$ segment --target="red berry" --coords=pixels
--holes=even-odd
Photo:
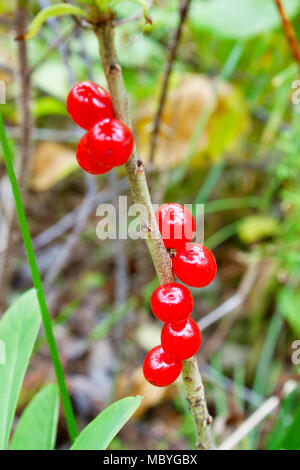
[[[200,347],[201,343],[201,332],[196,322],[191,318],[175,323],[169,323],[164,325],[161,335],[161,341],[164,351],[175,360],[184,360],[189,358],[196,354]]]
[[[91,129],[94,124],[105,118],[113,118],[114,116],[111,100],[109,94],[100,86],[95,83],[88,81],[84,81],[76,84],[71,90],[67,98],[67,108],[68,112],[75,123],[87,130]]]
[[[115,119],[104,119],[93,126],[87,134],[87,146],[96,162],[106,165],[117,166],[124,164],[130,157],[132,153],[134,144],[133,136],[129,128],[121,122]]]
[[[86,133],[78,143],[76,155],[78,163],[83,170],[91,174],[95,175],[104,174],[111,170],[113,167],[101,165],[93,160],[90,153],[87,148],[86,143]]]
[[[173,259],[173,270],[177,277],[184,283],[193,287],[204,287],[211,283],[215,276],[217,269],[215,258],[209,249],[202,245],[194,243],[188,243],[184,249],[177,252],[175,257]]]
[[[195,231],[195,221],[191,212],[182,205],[175,203],[170,203],[162,206],[157,210],[155,215],[164,243],[167,248],[183,248],[185,243],[189,241],[193,238]]]
[[[164,322],[176,322],[187,318],[193,310],[193,298],[191,293],[188,288],[175,282],[162,285],[155,289],[151,298],[151,307],[154,315],[160,320]]]
[[[182,368],[182,361],[176,361],[168,356],[163,349],[161,345],[159,345],[149,351],[145,358],[143,366],[143,370],[145,378],[149,382],[153,385],[161,387],[169,385],[175,381],[178,377],[181,372]]]

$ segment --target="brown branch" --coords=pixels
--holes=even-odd
[[[145,174],[145,168],[135,148],[132,155],[126,165],[126,169],[134,202],[139,204],[144,208],[146,213],[141,215],[141,226],[144,230],[147,245],[160,282],[162,284],[174,281],[171,260],[162,240],[155,218]],[[95,32],[99,40],[101,61],[104,69],[116,117],[131,127],[131,121],[127,94],[125,88],[121,67],[115,49],[113,24],[110,18],[95,25]],[[186,396],[194,419],[196,431],[196,444],[199,449],[209,449],[213,447],[211,431],[211,424],[212,420],[208,413],[204,390],[196,358],[191,358],[184,362],[182,375]]]
[[[161,92],[159,100],[159,105],[155,116],[152,134],[151,139],[149,160],[150,162],[154,160],[155,153],[158,141],[158,134],[163,111],[167,97],[169,82],[177,52],[181,37],[184,23],[186,19],[191,0],[180,0],[180,5],[179,9],[180,15],[179,22],[175,32],[169,52],[169,56],[166,70],[164,76],[162,84]]]
[[[194,419],[196,442],[196,446],[198,450],[211,450],[214,446],[211,430],[212,420],[207,408],[206,399],[203,385],[197,362],[195,355],[194,357],[183,362],[182,376],[184,384],[186,397],[191,412]]]
[[[298,40],[294,29],[292,24],[287,15],[283,7],[281,0],[275,0],[281,19],[286,38],[288,42],[291,49],[293,55],[300,69],[300,48]]]
[[[44,289],[48,291],[51,285],[64,269],[69,261],[72,257],[81,234],[83,231],[94,205],[94,198],[96,194],[97,187],[91,175],[86,175],[87,193],[76,216],[75,224],[72,230],[49,269],[44,279]]]
[[[132,195],[135,203],[140,204],[146,209],[141,218],[141,225],[160,282],[164,283],[173,281],[174,277],[172,272],[171,261],[163,243],[155,218],[146,179],[144,166],[142,161],[139,157],[136,149],[134,149],[132,156],[126,164],[126,168]],[[127,94],[125,88],[121,68],[116,54],[114,42],[114,31],[110,20],[99,25],[95,31],[100,44],[100,53],[102,62],[114,108],[116,118],[121,120],[130,127],[132,127]]]
[[[26,187],[27,179],[30,167],[31,139],[31,132],[32,122],[30,108],[30,78],[28,73],[29,67],[28,62],[26,41],[20,40],[18,43],[18,67],[17,78],[20,88],[19,102],[21,135],[20,144],[20,155],[17,164],[17,171],[18,183],[24,200],[26,200]],[[5,310],[7,301],[8,287],[12,278],[14,249],[18,240],[18,234],[16,213],[14,204],[11,204],[7,218],[7,240],[6,247],[1,260],[0,269],[0,311]],[[15,19],[16,31],[17,35],[23,34],[27,26],[27,4],[26,0],[18,0],[18,2]]]

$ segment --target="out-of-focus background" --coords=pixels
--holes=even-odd
[[[150,11],[154,28],[145,27],[140,5],[125,1],[117,6],[117,47],[130,99],[136,142],[145,165],[153,201],[205,204],[205,243],[214,253],[218,266],[217,277],[208,288],[193,290],[195,305],[193,316],[203,330],[203,344],[198,357],[205,384],[209,408],[215,420],[214,429],[217,442],[221,442],[270,396],[281,396],[281,405],[239,443],[241,449],[299,449],[300,404],[297,390],[286,400],[282,394],[282,385],[289,379],[298,380],[300,327],[300,134],[300,107],[297,103],[299,68],[286,39],[274,0],[192,0],[182,28],[178,30],[181,3],[177,0],[155,0]],[[120,397],[139,394],[145,397],[137,413],[113,441],[111,449],[183,449],[193,445],[193,425],[179,383],[167,388],[154,388],[145,381],[141,367],[146,351],[160,342],[161,324],[151,314],[149,299],[158,282],[144,240],[98,240],[96,207],[104,203],[112,203],[118,208],[118,195],[130,195],[124,168],[99,177],[89,177],[78,167],[75,156],[76,144],[83,133],[67,115],[65,101],[68,91],[76,82],[87,79],[106,85],[99,59],[97,40],[87,25],[70,17],[50,19],[35,38],[25,43],[15,41],[38,11],[53,2],[47,0],[21,1],[2,0],[0,6],[0,79],[6,83],[6,103],[2,108],[22,191],[68,385],[79,425],[84,426],[106,406]],[[32,282],[12,204],[3,158],[0,152],[0,311],[4,311]],[[18,414],[43,384],[54,378],[45,337],[42,331],[22,390]],[[155,148],[151,139],[168,63],[172,69]],[[296,0],[282,2],[289,17],[300,37],[300,3]],[[64,448],[68,439],[64,423],[61,417],[56,448]],[[170,53],[177,32],[182,33],[175,60],[170,63]]]

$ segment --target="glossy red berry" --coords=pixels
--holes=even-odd
[[[111,100],[109,94],[100,86],[95,83],[88,81],[84,81],[76,84],[71,90],[67,98],[67,108],[68,112],[75,123],[87,130],[91,129],[95,123],[105,118],[113,118],[114,116]]]
[[[182,361],[176,361],[168,356],[163,349],[161,345],[159,345],[148,352],[146,356],[144,361],[143,368],[144,375],[147,381],[153,385],[161,387],[169,385],[175,381],[178,377],[181,372],[182,368]]]
[[[76,155],[78,163],[83,170],[91,174],[95,175],[104,174],[110,171],[113,167],[101,165],[95,162],[92,158],[90,153],[87,148],[86,143],[86,133],[78,143]]]
[[[200,347],[201,343],[201,332],[196,322],[191,318],[175,323],[169,323],[164,325],[161,334],[161,343],[164,350],[167,354],[175,360],[184,360],[189,358],[196,354]]]
[[[155,316],[160,320],[167,323],[170,322],[176,322],[187,318],[193,310],[193,298],[191,293],[188,288],[176,282],[162,285],[156,288],[153,293],[151,299],[151,308]]]
[[[129,128],[121,122],[115,119],[104,119],[93,126],[87,134],[87,142],[88,148],[96,162],[104,165],[117,166],[124,164],[130,157],[132,153],[134,144],[133,136]]]
[[[193,238],[195,231],[195,221],[191,212],[182,205],[175,203],[169,203],[162,206],[157,210],[155,215],[164,243],[167,248],[183,248],[184,244],[188,242]]]
[[[215,276],[217,269],[215,258],[209,249],[205,246],[194,243],[188,243],[184,249],[178,251],[173,259],[173,270],[177,277],[184,283],[193,287],[204,287],[211,283]]]

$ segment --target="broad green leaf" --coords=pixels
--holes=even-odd
[[[83,430],[75,441],[70,450],[105,450],[111,441],[130,418],[138,408],[143,398],[140,395],[135,397],[126,397],[112,404],[103,411]]]
[[[29,26],[27,31],[25,35],[25,39],[29,39],[33,38],[37,34],[44,23],[51,17],[62,16],[66,15],[87,16],[86,12],[80,8],[70,4],[61,3],[57,4],[51,5],[50,6],[40,11],[35,17]]]
[[[52,450],[55,446],[59,408],[59,398],[58,389],[55,384],[47,384],[42,390],[38,392],[27,406],[22,415],[15,430],[10,447],[11,450]]]
[[[40,325],[40,312],[36,292],[33,288],[19,298],[8,310],[0,321],[0,340],[5,348],[5,364],[0,364],[0,449],[5,449],[7,445],[15,411],[20,390],[33,348]]]
[[[192,24],[196,29],[210,31],[216,35],[227,38],[249,38],[273,29],[279,26],[281,21],[274,0],[217,0],[203,1],[193,2],[190,16]],[[287,14],[291,19],[300,9],[300,2],[297,0],[284,0],[283,4]]]

